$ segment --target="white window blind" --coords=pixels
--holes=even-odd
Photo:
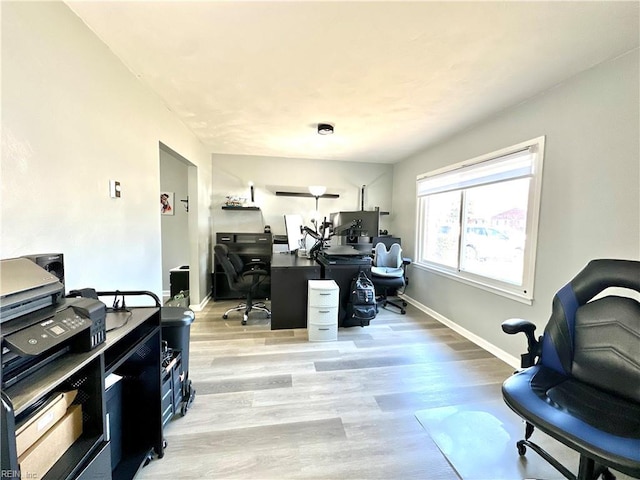
[[[428,174],[417,179],[417,197],[483,185],[506,180],[531,176],[534,172],[534,156],[531,148],[518,151],[489,160],[464,166],[448,171],[440,173]]]

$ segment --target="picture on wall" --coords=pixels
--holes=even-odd
[[[161,214],[163,215],[174,215],[174,192],[160,192]]]

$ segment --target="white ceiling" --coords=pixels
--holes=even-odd
[[[586,69],[639,46],[639,2],[503,2],[299,1],[101,1],[67,1],[70,7],[143,82],[147,84],[213,153],[394,163],[505,108],[525,100]],[[334,136],[317,136],[315,124],[323,122],[335,124]]]

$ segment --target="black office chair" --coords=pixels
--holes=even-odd
[[[388,250],[384,243],[380,242],[374,246],[374,253],[373,264],[371,268],[371,279],[375,289],[377,304],[383,307],[391,305],[399,309],[401,314],[405,314],[406,310],[407,302],[401,299],[394,301],[389,299],[389,296],[397,295],[398,291],[405,288],[406,284],[406,266],[411,263],[409,259],[403,259],[402,254],[401,246],[397,243],[392,244]]]
[[[502,390],[505,403],[526,422],[525,438],[517,443],[518,453],[523,457],[528,446],[540,455],[567,478],[574,480],[615,479],[609,468],[636,477],[640,476],[640,303],[633,298],[611,294],[597,299],[592,299],[608,287],[622,287],[640,292],[640,262],[623,260],[594,260],[554,296],[551,317],[541,338],[534,338],[535,325],[525,320],[513,319],[502,323],[502,330],[509,334],[524,332],[528,341],[528,352],[522,356],[522,369],[505,381]],[[581,454],[577,477],[549,454],[530,440],[535,427]]]
[[[218,244],[214,246],[214,253],[218,262],[222,266],[229,284],[230,289],[242,294],[246,300],[235,307],[228,310],[223,314],[223,318],[227,319],[230,312],[237,311],[244,311],[242,325],[246,325],[251,311],[256,310],[262,311],[267,313],[267,318],[271,318],[271,312],[264,302],[253,302],[254,296],[264,297],[268,297],[270,293],[270,275],[265,263],[259,262],[243,263],[239,256],[230,252],[226,245]]]

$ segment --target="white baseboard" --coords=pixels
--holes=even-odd
[[[483,338],[473,333],[444,316],[428,307],[405,294],[401,296],[402,298],[433,318],[455,331],[472,342],[511,366],[516,369],[520,368],[520,359],[497,347]]]
[[[210,293],[198,304],[193,304],[189,305],[189,308],[195,312],[198,312],[203,310],[206,305],[207,305],[211,298],[211,294]]]

